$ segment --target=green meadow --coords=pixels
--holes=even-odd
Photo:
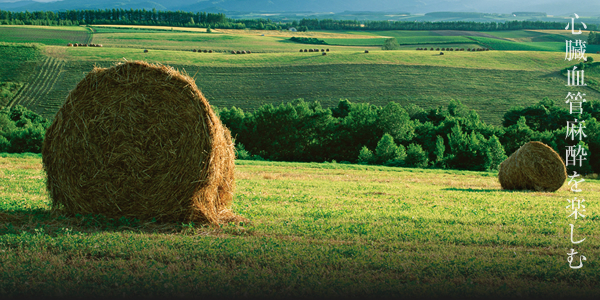
[[[579,185],[584,191],[576,195],[588,202],[585,219],[569,220],[565,207],[574,195],[566,184],[556,193],[502,191],[495,173],[363,166],[359,165],[236,161],[236,189],[233,210],[251,221],[241,225],[203,226],[199,224],[145,223],[132,219],[108,219],[98,215],[69,216],[50,210],[40,155],[1,155],[0,160],[0,294],[9,298],[104,295],[109,297],[136,296],[222,297],[433,297],[456,296],[471,297],[494,296],[505,297],[590,297],[599,295],[599,264],[595,258],[600,254],[598,206],[593,204],[600,196],[600,181],[589,179]],[[572,248],[569,223],[577,224],[576,239],[587,239],[575,248],[588,259],[580,270],[569,269],[566,253]]]

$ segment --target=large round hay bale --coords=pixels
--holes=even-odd
[[[500,164],[498,178],[503,189],[510,190],[530,190],[552,192],[558,190],[564,183],[567,177],[566,168],[564,163],[560,156],[550,147],[540,142],[529,142],[522,146],[503,162]]]
[[[234,186],[234,149],[229,130],[224,127],[192,79],[170,67],[139,62],[127,62],[108,68],[95,68],[72,90],[47,131],[42,150],[43,165],[47,175],[47,185],[53,208],[62,208],[69,214],[102,214],[110,218],[129,217],[148,220],[220,223],[242,220],[230,211]]]

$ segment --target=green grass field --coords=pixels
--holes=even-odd
[[[598,296],[600,250],[598,206],[593,203],[600,198],[600,181],[589,179],[580,185],[584,191],[576,195],[587,200],[586,218],[577,220],[576,239],[587,238],[576,249],[588,258],[580,270],[569,269],[566,252],[571,248],[567,201],[575,195],[565,186],[555,193],[501,191],[495,173],[410,169],[325,163],[317,164],[237,161],[236,168],[237,190],[232,209],[250,220],[250,224],[215,227],[190,224],[166,224],[142,223],[129,219],[112,220],[96,216],[70,217],[51,212],[39,156],[1,155],[0,165],[0,293],[3,297],[60,296],[64,297],[101,295],[111,297],[133,296],[230,297],[373,297],[489,296],[516,297]]]

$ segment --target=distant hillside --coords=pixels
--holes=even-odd
[[[181,0],[156,0],[152,1],[136,0],[67,0],[51,2],[36,2],[27,0],[14,2],[0,2],[0,9],[18,11],[81,9],[111,8],[136,9],[178,10],[193,11],[209,11],[220,10],[234,12],[330,12],[339,13],[345,11],[369,11],[406,12],[414,14],[420,14],[443,11],[450,12],[469,12],[510,14],[514,12],[542,12],[552,15],[567,15],[575,12],[581,15],[592,16],[600,16],[600,2],[595,0],[580,0],[576,4],[566,1],[533,0],[529,1],[509,0],[504,1],[488,0],[475,1],[469,0],[424,0],[420,1],[398,0],[375,0],[371,1],[355,0],[331,0],[327,1],[315,0],[306,0],[302,1],[290,0],[193,0],[189,1]]]

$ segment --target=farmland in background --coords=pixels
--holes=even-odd
[[[598,205],[587,206],[586,219],[578,220],[577,239],[587,238],[577,251],[589,258],[576,273],[568,267],[566,252],[573,246],[569,240],[569,221],[565,209],[566,199],[572,196],[566,185],[555,193],[502,191],[498,183],[496,173],[398,168],[323,163],[323,164],[236,161],[236,191],[233,210],[252,221],[241,226],[206,227],[195,224],[166,224],[142,223],[133,219],[114,220],[92,215],[70,217],[51,214],[40,156],[4,155],[0,159],[0,286],[3,296],[20,298],[26,296],[88,296],[101,294],[107,296],[210,296],[226,297],[337,296],[454,296],[552,297],[563,296],[584,297],[598,294],[600,264],[592,258],[600,256]],[[600,199],[600,181],[586,178],[584,191],[577,196],[587,199]]]
[[[575,64],[564,60],[564,55],[553,51],[564,51],[564,44],[556,41],[566,38],[561,31],[533,31],[527,30],[500,32],[438,31],[324,32],[302,32],[247,30],[217,30],[209,34],[200,29],[157,27],[144,29],[140,26],[93,26],[91,31],[84,27],[69,27],[56,29],[64,33],[76,32],[93,37],[93,43],[103,44],[104,48],[71,47],[48,45],[36,52],[39,57],[32,59],[25,55],[16,55],[2,73],[19,79],[0,79],[1,82],[10,82],[5,89],[13,89],[12,97],[5,97],[4,103],[22,104],[47,117],[52,117],[64,100],[67,94],[94,66],[108,67],[124,59],[164,63],[186,71],[196,79],[197,84],[212,104],[221,107],[238,106],[249,112],[264,104],[276,104],[300,98],[310,101],[318,100],[325,106],[335,106],[340,99],[384,105],[390,101],[406,104],[413,103],[426,109],[445,104],[451,99],[456,99],[478,112],[484,121],[499,125],[502,115],[511,107],[517,105],[528,106],[548,97],[556,99],[569,91],[559,70]],[[416,51],[416,47],[438,48],[455,47],[467,48],[494,47],[505,50],[537,50],[533,51],[487,51],[483,52],[449,51],[442,57],[435,51]],[[291,36],[312,37],[324,40],[333,45],[315,45],[295,43],[288,40]],[[389,37],[396,38],[404,51],[380,51],[381,44]],[[316,53],[298,53],[301,48],[331,49],[326,56]],[[29,30],[34,33],[52,29],[13,26],[6,29]],[[249,55],[232,55],[231,50],[249,50],[255,53]],[[598,92],[585,88],[589,98],[600,98]],[[214,50],[222,53],[193,53],[192,49]],[[599,60],[598,55],[587,54]],[[150,49],[149,53],[143,53],[143,49]],[[371,53],[365,54],[367,48]]]

